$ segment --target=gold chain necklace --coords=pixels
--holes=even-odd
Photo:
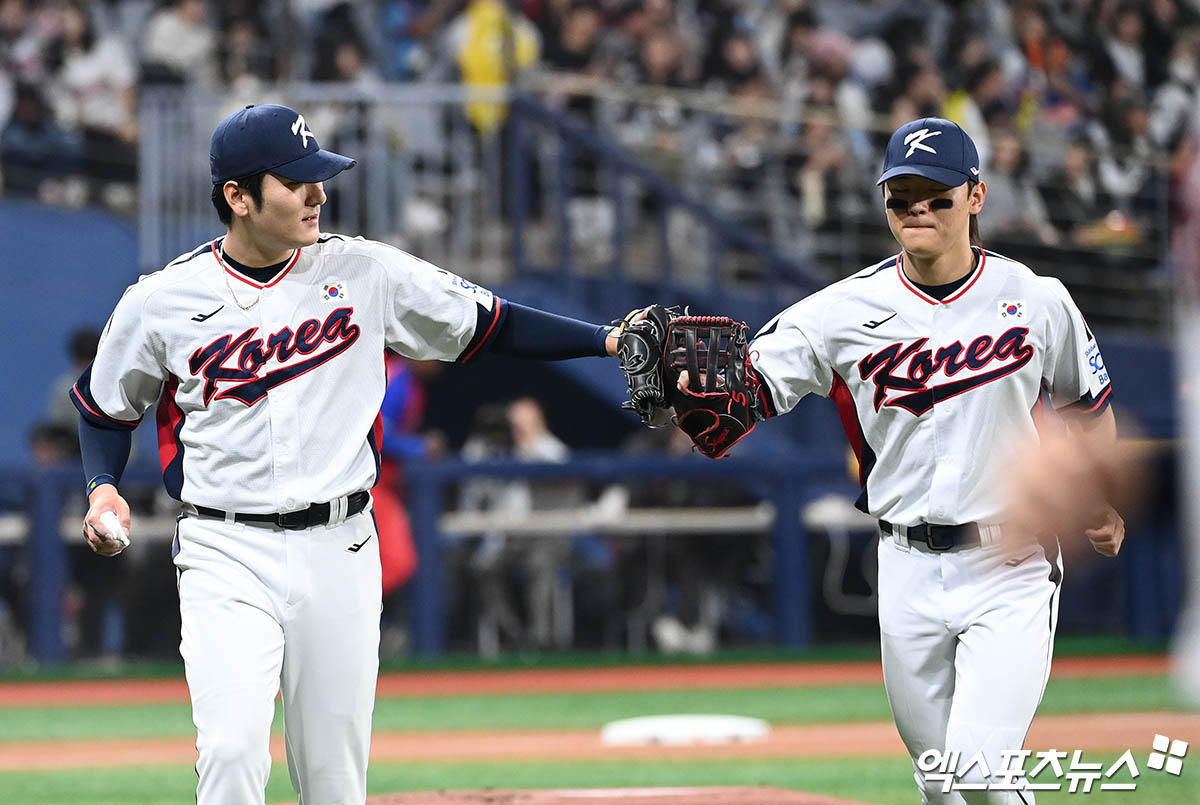
[[[249,311],[257,305],[261,299],[262,295],[261,290],[254,300],[247,305],[242,303],[238,298],[229,279],[229,270],[226,268],[223,272],[225,282],[236,305],[244,311]],[[223,262],[229,259],[221,247],[220,252]]]

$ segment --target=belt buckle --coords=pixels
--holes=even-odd
[[[281,513],[276,516],[276,521],[279,526],[286,530],[302,530],[308,527],[308,509],[303,509],[296,511]]]
[[[934,552],[947,552],[955,546],[954,532],[946,527],[947,534],[945,543],[935,539],[935,526],[926,524],[926,543],[929,549]]]

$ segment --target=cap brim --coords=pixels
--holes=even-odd
[[[297,182],[322,182],[332,178],[344,170],[351,168],[357,164],[355,160],[327,150],[321,149],[316,152],[272,169],[269,172]]]
[[[900,176],[919,176],[949,187],[956,187],[970,181],[970,177],[958,171],[929,165],[912,164],[910,165],[896,166],[884,172],[878,180],[876,185],[880,185],[888,180]]]

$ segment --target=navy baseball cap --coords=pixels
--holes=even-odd
[[[897,176],[916,175],[949,187],[956,187],[968,181],[980,181],[980,163],[977,149],[973,141],[959,125],[949,120],[929,117],[912,121],[902,126],[892,134],[885,153],[883,169],[877,185]]]
[[[299,182],[318,182],[327,180],[356,164],[356,160],[320,148],[302,115],[281,104],[249,105],[229,116],[218,125],[213,134],[210,149],[210,173],[214,185],[265,171]]]

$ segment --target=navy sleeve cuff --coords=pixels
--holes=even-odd
[[[489,348],[502,328],[509,312],[509,304],[499,297],[495,295],[493,309],[489,309],[480,304],[476,304],[477,321],[473,337],[456,360],[459,363],[465,363],[470,360],[482,350]]]
[[[1059,409],[1059,413],[1065,416],[1086,417],[1092,417],[1100,415],[1111,406],[1112,394],[1112,385],[1105,388],[1097,398],[1090,394],[1086,395],[1078,401]]]

